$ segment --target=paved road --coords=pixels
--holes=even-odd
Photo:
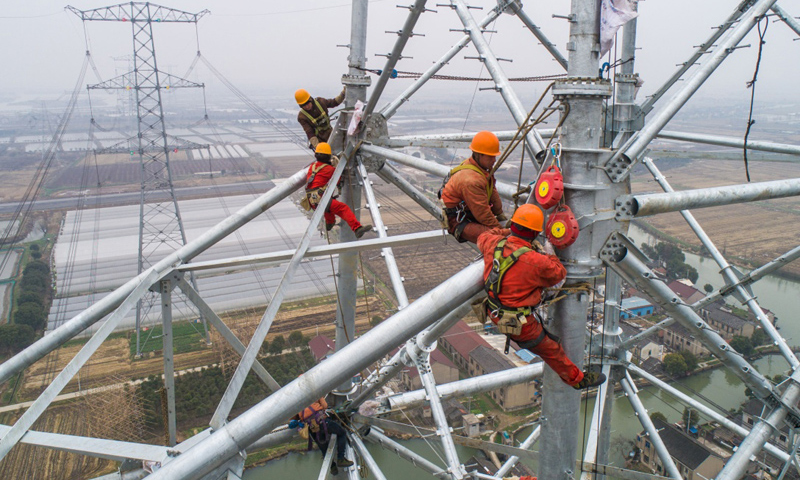
[[[227,184],[214,186],[203,186],[179,188],[175,190],[178,199],[204,197],[241,195],[255,192],[260,194],[272,188],[274,184],[268,180],[247,183]],[[85,206],[93,208],[120,205],[138,204],[140,200],[140,192],[130,192],[126,193],[110,194],[99,196],[92,196],[85,199]],[[77,196],[40,200],[36,200],[32,211],[43,211],[67,209],[76,209],[79,200]],[[12,213],[18,208],[18,203],[0,203],[0,214]],[[154,194],[150,196],[151,200],[163,201],[169,197],[165,194]]]

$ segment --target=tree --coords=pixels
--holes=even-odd
[[[290,333],[288,340],[289,345],[293,347],[300,347],[305,345],[307,341],[304,335],[299,331],[294,331]]]
[[[664,423],[669,423],[668,420],[664,414],[658,411],[655,411],[649,414],[651,420],[658,420]]]
[[[46,320],[45,315],[41,306],[31,303],[26,303],[18,306],[18,307],[14,314],[14,323],[21,325],[27,325],[35,330],[39,330],[44,327]]]
[[[39,245],[35,244],[33,244],[28,248],[32,251],[39,251],[40,249]]]
[[[745,336],[734,336],[730,342],[730,346],[739,353],[745,356],[751,355],[754,351],[754,347],[751,340]]]
[[[6,324],[0,326],[0,350],[6,352],[15,353],[27,347],[33,342],[35,335],[33,328],[27,325]]]
[[[44,300],[41,295],[34,292],[27,291],[23,291],[19,296],[17,300],[18,304],[33,303],[42,307],[44,306]]]
[[[35,260],[28,263],[23,271],[24,274],[28,274],[32,272],[40,272],[49,275],[50,271],[49,267],[46,263],[39,260]]]
[[[32,258],[36,259],[36,260],[40,259],[42,255],[41,252],[37,251],[32,251],[31,254]]]
[[[769,343],[770,339],[767,333],[763,329],[759,327],[754,332],[750,339],[753,346],[754,347],[760,346]]]
[[[703,287],[703,288],[706,293],[710,293],[713,292],[714,289],[712,285],[708,283],[706,283]]]
[[[678,353],[683,357],[687,367],[687,373],[692,371],[698,368],[698,362],[697,358],[694,354],[687,350],[682,350]]]
[[[680,354],[670,353],[665,356],[663,362],[664,368],[667,373],[672,376],[678,376],[686,374],[688,370],[685,359]]]
[[[276,355],[280,355],[287,346],[285,338],[282,336],[278,336],[274,338],[269,348],[269,353]]]

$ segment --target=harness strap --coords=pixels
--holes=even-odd
[[[308,178],[305,189],[308,190],[310,189],[310,185],[312,185],[314,181],[316,176],[316,175],[327,165],[321,162],[314,162],[316,163],[320,163],[318,167],[312,169],[312,173],[310,177]],[[323,188],[325,187],[320,187]]]
[[[464,162],[452,169],[451,169],[445,182],[450,178],[456,173],[460,171],[467,170],[471,170],[477,172],[485,178],[485,172],[481,169],[465,160]],[[487,193],[487,198],[491,198],[493,191],[493,183],[490,178],[486,179],[487,183],[486,189]]]
[[[329,116],[325,110],[320,105],[316,98],[312,98],[314,103],[318,109],[321,113],[318,117],[314,117],[303,109],[300,110],[302,114],[303,114],[311,121],[315,131],[315,135],[317,135],[321,132],[330,128]]]

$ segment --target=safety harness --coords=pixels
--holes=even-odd
[[[314,134],[318,137],[321,132],[331,129],[330,123],[330,119],[326,111],[322,107],[319,103],[316,98],[312,98],[313,101],[321,115],[314,117],[305,110],[301,108],[301,113],[307,117],[312,124],[314,128]]]
[[[301,206],[307,211],[309,211],[316,208],[323,196],[327,188],[327,184],[316,188],[311,189],[310,187],[313,183],[317,174],[327,165],[322,162],[317,162],[318,166],[313,168],[312,172],[307,181],[305,189],[305,196],[301,201]]]
[[[443,227],[449,230],[450,224],[450,219],[453,218],[456,224],[453,229],[453,236],[461,243],[468,241],[461,236],[465,227],[471,222],[477,222],[474,216],[469,210],[465,201],[461,201],[456,207],[446,207],[442,209],[443,213]],[[438,198],[442,199],[442,193],[446,185],[455,173],[464,170],[471,170],[485,176],[485,172],[478,167],[470,163],[466,160],[456,167],[450,170],[450,171],[443,181],[442,185],[438,192]],[[491,199],[493,191],[493,182],[488,178],[486,187],[487,195],[487,199]]]
[[[533,251],[542,252],[542,246],[534,240],[531,247],[521,247],[507,256],[502,255],[508,239],[503,239],[498,242],[493,254],[492,268],[485,281],[484,287],[487,293],[485,309],[488,315],[498,320],[496,324],[500,333],[507,335],[505,352],[508,352],[511,337],[520,335],[524,326],[528,321],[528,317],[532,315],[542,326],[542,331],[536,339],[524,342],[523,348],[534,348],[548,336],[558,341],[558,337],[552,335],[546,331],[542,319],[537,310],[542,301],[537,306],[513,307],[503,305],[499,299],[503,278],[507,271],[526,253]]]

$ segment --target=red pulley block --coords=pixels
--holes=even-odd
[[[554,165],[552,165],[540,175],[535,187],[535,198],[542,208],[546,210],[557,204],[561,199],[563,195],[563,177],[558,167]]]
[[[562,205],[550,214],[546,227],[546,234],[547,238],[555,248],[561,249],[567,247],[575,242],[579,234],[579,226],[570,208],[566,205]]]

